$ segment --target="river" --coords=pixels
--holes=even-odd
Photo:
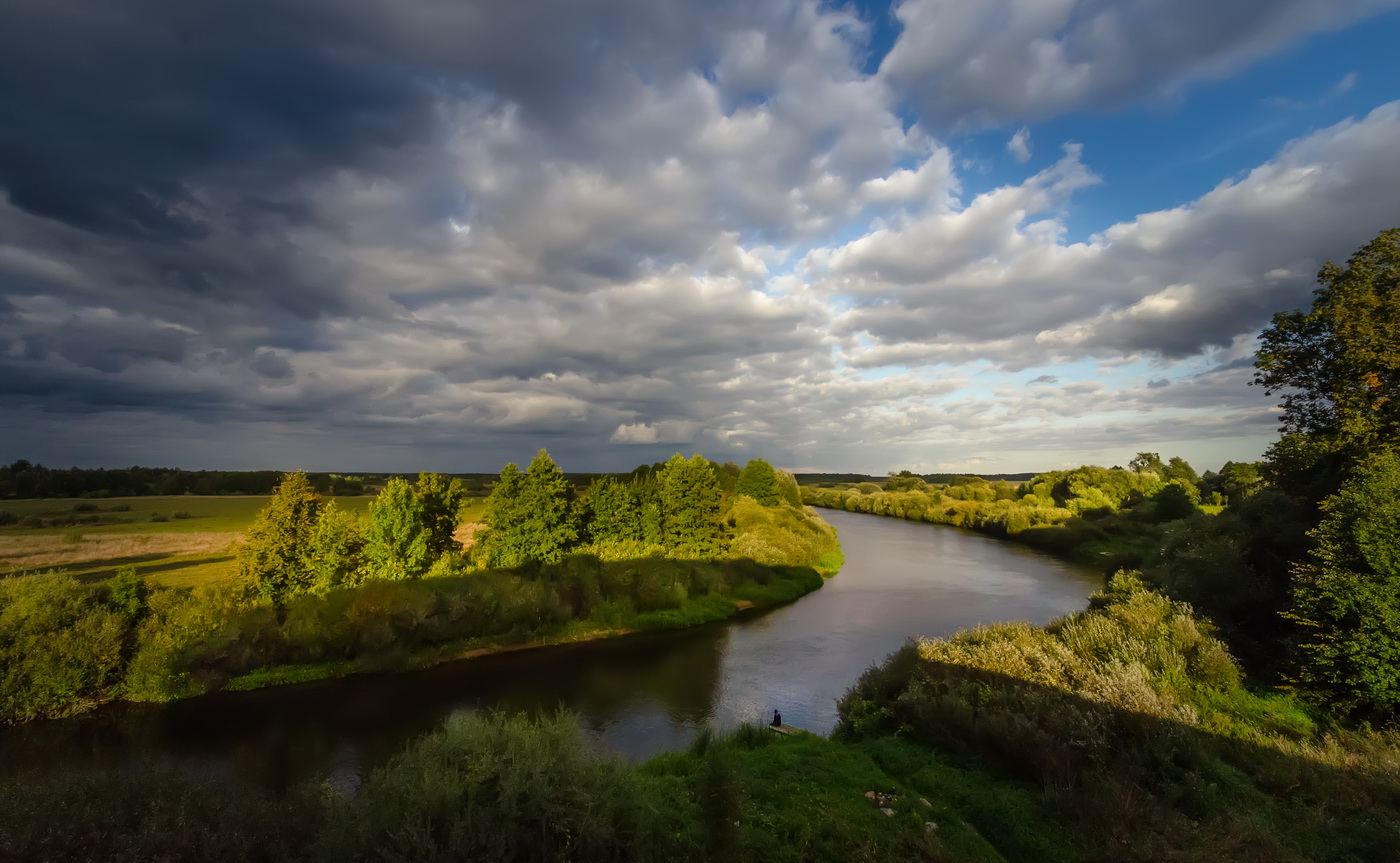
[[[915,635],[939,636],[982,623],[1017,620],[1041,623],[1083,606],[1102,580],[1097,575],[1025,548],[956,529],[823,509],[821,514],[837,528],[845,556],[845,568],[821,589],[786,607],[745,619],[690,630],[505,654],[451,663],[420,672],[357,677],[242,693],[220,693],[167,705],[112,705],[86,716],[0,730],[0,775],[71,768],[125,769],[166,764],[231,781],[280,790],[302,780],[324,778],[339,786],[354,786],[358,777],[458,711],[496,708],[540,713],[563,707],[576,713],[593,741],[634,761],[687,744],[706,722],[721,727],[769,718],[776,707],[787,723],[826,734],[836,723],[836,701],[865,669]]]

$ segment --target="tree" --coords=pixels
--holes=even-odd
[[[1161,459],[1160,454],[1151,452],[1139,452],[1129,463],[1128,468],[1137,473],[1153,473],[1165,480],[1166,468]]]
[[[592,540],[599,543],[637,541],[641,540],[641,527],[636,500],[629,485],[621,483],[610,477],[603,477],[594,481],[590,486],[587,498],[589,532]]]
[[[666,464],[660,475],[659,493],[667,552],[670,557],[693,559],[717,559],[727,551],[728,537],[720,513],[722,493],[707,460],[697,454],[688,460],[676,453]]]
[[[1337,492],[1323,503],[1324,518],[1311,535],[1317,541],[1307,561],[1294,568],[1292,618],[1298,624],[1297,679],[1303,689],[1323,702],[1349,709],[1388,714],[1400,709],[1400,454],[1392,451],[1366,458]]]
[[[1281,391],[1281,425],[1285,436],[1301,435],[1350,463],[1378,446],[1394,445],[1400,426],[1400,228],[1385,231],[1355,253],[1344,268],[1329,261],[1318,274],[1319,285],[1309,311],[1279,312],[1261,335],[1253,384],[1265,387],[1268,394]]]
[[[1199,491],[1194,485],[1180,479],[1167,482],[1153,497],[1155,519],[1160,522],[1170,521],[1185,518],[1198,512],[1197,503],[1199,499]]]
[[[1185,460],[1178,456],[1173,456],[1168,461],[1161,476],[1164,481],[1169,482],[1180,480],[1193,486],[1200,482],[1200,478],[1194,468]]]
[[[1230,461],[1223,466],[1219,474],[1219,490],[1231,505],[1238,503],[1258,490],[1264,482],[1258,464]]]
[[[355,585],[360,581],[362,574],[363,553],[366,541],[359,527],[358,519],[353,513],[340,509],[333,499],[322,508],[305,554],[306,564],[310,574],[310,591],[323,595],[333,589]]]
[[[459,525],[459,516],[466,494],[460,480],[433,473],[424,472],[419,475],[414,491],[422,510],[424,525],[428,533],[428,549],[434,560],[447,552],[460,554],[462,547],[454,535]]]
[[[734,493],[751,497],[761,505],[769,507],[778,505],[780,501],[775,471],[771,464],[762,459],[751,459],[745,466],[739,476]]]
[[[579,539],[579,527],[572,504],[573,488],[545,449],[541,449],[530,464],[521,487],[520,505],[525,517],[520,522],[525,546],[528,550],[527,558],[545,563],[558,563]]]
[[[513,462],[504,468],[488,500],[487,513],[488,532],[483,539],[483,555],[489,567],[515,567],[530,561],[557,563],[576,545],[580,537],[578,514],[573,505],[573,489],[547,451],[541,448],[524,475]]]
[[[521,523],[525,516],[520,503],[520,497],[524,479],[516,464],[512,462],[503,468],[488,497],[485,518],[487,529],[478,542],[473,555],[488,567],[509,568],[523,564],[527,558],[526,550],[522,544]]]
[[[403,580],[421,577],[436,558],[431,549],[431,539],[421,502],[408,482],[398,477],[392,477],[369,507],[369,521],[366,531],[365,555],[372,577],[393,580]]]
[[[921,477],[909,470],[905,469],[896,473],[892,472],[885,485],[885,490],[893,492],[900,491],[925,491],[928,483]]]
[[[272,497],[259,513],[245,535],[246,542],[238,551],[239,570],[242,576],[251,580],[260,595],[281,606],[290,597],[307,591],[311,583],[311,572],[304,553],[312,538],[322,506],[322,498],[311,485],[305,472],[299,471],[285,475]]]

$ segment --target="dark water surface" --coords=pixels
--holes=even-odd
[[[950,528],[823,509],[822,515],[838,529],[845,557],[844,569],[820,590],[787,607],[744,620],[695,629],[485,657],[406,674],[364,676],[242,693],[220,693],[162,706],[115,705],[88,716],[0,730],[0,775],[73,767],[120,769],[171,763],[205,774],[277,789],[314,777],[352,786],[363,771],[379,764],[455,712],[489,707],[540,713],[563,706],[579,714],[587,732],[603,746],[634,760],[686,745],[706,722],[722,727],[767,718],[778,707],[787,723],[825,734],[836,724],[836,701],[865,669],[915,635],[945,635],[976,624],[1014,620],[1042,623],[1083,605],[1102,580],[1097,575],[1021,547]]]

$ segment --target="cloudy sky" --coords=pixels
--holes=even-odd
[[[0,457],[63,465],[488,471],[547,446],[568,470],[623,469],[679,451],[814,470],[1018,471],[1127,460],[1139,449],[1184,455],[1200,468],[1258,456],[1276,431],[1272,400],[1248,384],[1255,336],[1274,311],[1307,305],[1319,264],[1344,259],[1400,215],[1400,0],[909,0],[851,5],[782,0],[6,0],[0,53]]]

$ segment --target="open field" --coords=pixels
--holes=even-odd
[[[10,512],[18,523],[0,526],[0,576],[17,572],[63,569],[81,580],[96,582],[111,577],[119,567],[131,565],[152,581],[169,587],[190,587],[231,576],[236,568],[234,549],[240,536],[269,498],[263,496],[151,496],[99,500],[48,499],[0,501],[0,512]],[[373,496],[334,498],[337,506],[365,517]],[[484,515],[485,499],[470,498],[463,512],[464,525],[477,521]],[[465,527],[459,534],[470,537],[472,529]],[[39,518],[51,526],[35,526]]]

